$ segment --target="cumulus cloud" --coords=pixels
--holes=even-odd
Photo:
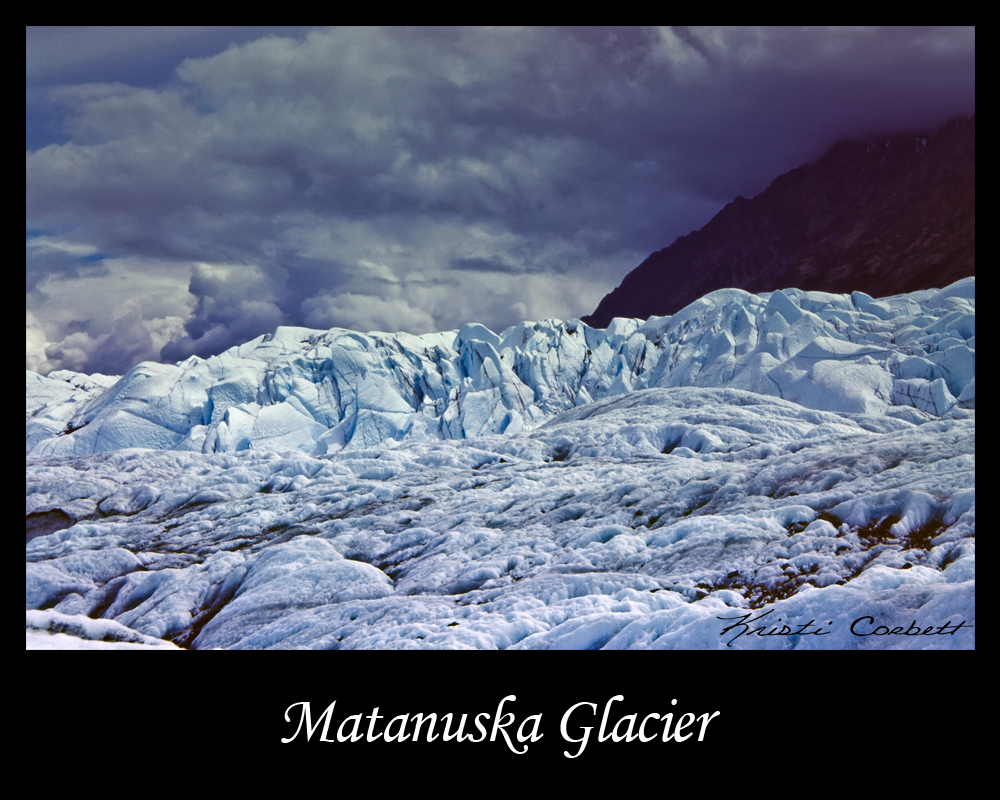
[[[306,325],[322,329],[336,327],[360,330],[379,330],[393,332],[404,330],[421,330],[426,332],[434,330],[436,326],[433,317],[423,310],[410,306],[408,302],[401,298],[388,299],[375,296],[345,293],[334,296],[326,295],[307,299],[303,304]]]
[[[41,54],[58,49],[59,32],[28,39],[29,114],[51,114],[60,132],[26,151],[26,204],[28,225],[29,363],[43,370],[66,364],[106,371],[138,356],[171,359],[210,354],[286,323],[420,331],[426,327],[456,327],[471,318],[501,328],[528,316],[581,316],[644,257],[702,224],[735,195],[753,196],[778,174],[820,154],[839,137],[932,128],[955,114],[974,111],[974,29],[925,28],[671,28],[667,29],[318,29],[271,37],[247,30],[191,30],[186,48],[182,30],[140,33],[159,71],[135,67],[143,50],[107,34],[82,32],[48,70]],[[143,269],[170,263],[172,292],[168,310],[143,300]],[[89,312],[88,294],[73,289],[100,280],[118,304],[110,316]],[[110,288],[126,264],[137,272],[116,290]],[[99,48],[87,36],[111,37]]]
[[[186,265],[146,259],[103,259],[40,275],[26,295],[26,368],[45,373],[57,368],[119,375],[141,360],[160,360],[161,349],[183,334],[184,321],[191,315],[195,302],[188,289],[190,271]],[[74,254],[79,246],[56,239],[45,246],[31,247],[28,252]],[[84,251],[85,261],[92,254]]]

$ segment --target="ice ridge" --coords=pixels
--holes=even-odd
[[[788,400],[809,409],[870,416],[887,414],[920,422],[975,408],[975,278],[966,278],[946,288],[876,299],[857,291],[850,295],[789,289],[756,295],[737,289],[716,290],[671,316],[640,320],[615,318],[605,331],[592,328],[578,320],[525,322],[497,334],[476,323],[451,332],[417,335],[285,327],[207,359],[195,357],[174,365],[143,362],[118,379],[57,371],[47,377],[26,373],[26,453],[33,456],[85,455],[131,448],[225,454],[247,450],[322,455],[394,442],[468,438],[528,431],[560,413],[599,400],[651,388],[732,388]]]

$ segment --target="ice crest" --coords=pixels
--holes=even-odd
[[[975,348],[975,278],[967,278],[943,290],[875,300],[857,291],[852,296],[787,290],[756,296],[734,288],[713,292],[671,317],[614,321],[607,330],[596,330],[577,320],[522,323],[497,335],[480,324],[468,324],[455,333],[419,336],[286,327],[215,357],[172,365],[140,363],[110,387],[107,379],[80,380],[71,373],[43,378],[27,372],[26,452],[33,455],[84,455],[129,448],[190,450],[204,453],[249,450],[319,454],[376,446],[384,442],[464,438],[529,430],[561,411],[608,397],[655,387],[736,388],[789,400],[817,410],[878,415],[895,406],[907,406],[941,418],[964,396],[974,398]]]

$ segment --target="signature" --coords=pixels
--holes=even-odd
[[[827,635],[833,632],[830,628],[823,629],[823,625],[832,626],[832,621],[819,624],[812,618],[806,623],[793,627],[786,623],[780,625],[772,623],[782,623],[781,618],[769,620],[764,624],[756,627],[751,626],[773,613],[773,608],[754,617],[753,612],[732,617],[716,617],[723,621],[738,620],[721,631],[720,635],[734,634],[725,645],[730,648],[733,642],[742,636],[756,635],[760,637],[774,636]],[[915,620],[907,627],[899,626],[891,628],[883,625],[877,627],[873,616],[864,616],[854,620],[849,629],[853,635],[861,637],[895,635],[913,636],[944,635],[953,635],[961,629],[975,627],[962,620],[955,624],[950,620],[941,625],[918,626]]]

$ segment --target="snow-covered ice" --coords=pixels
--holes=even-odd
[[[64,638],[148,648],[153,640],[199,648],[974,648],[975,528],[975,279],[966,279],[944,289],[881,299],[790,290],[755,296],[735,289],[714,292],[671,317],[615,321],[603,332],[573,320],[525,323],[498,334],[471,323],[456,332],[418,336],[284,328],[213,358],[170,365],[142,363],[120,379],[62,373],[27,375],[26,601],[29,643]],[[737,637],[742,623],[797,635]],[[901,632],[960,623],[966,627],[918,636]],[[882,626],[896,635],[857,636]],[[114,624],[117,634],[87,626]]]

